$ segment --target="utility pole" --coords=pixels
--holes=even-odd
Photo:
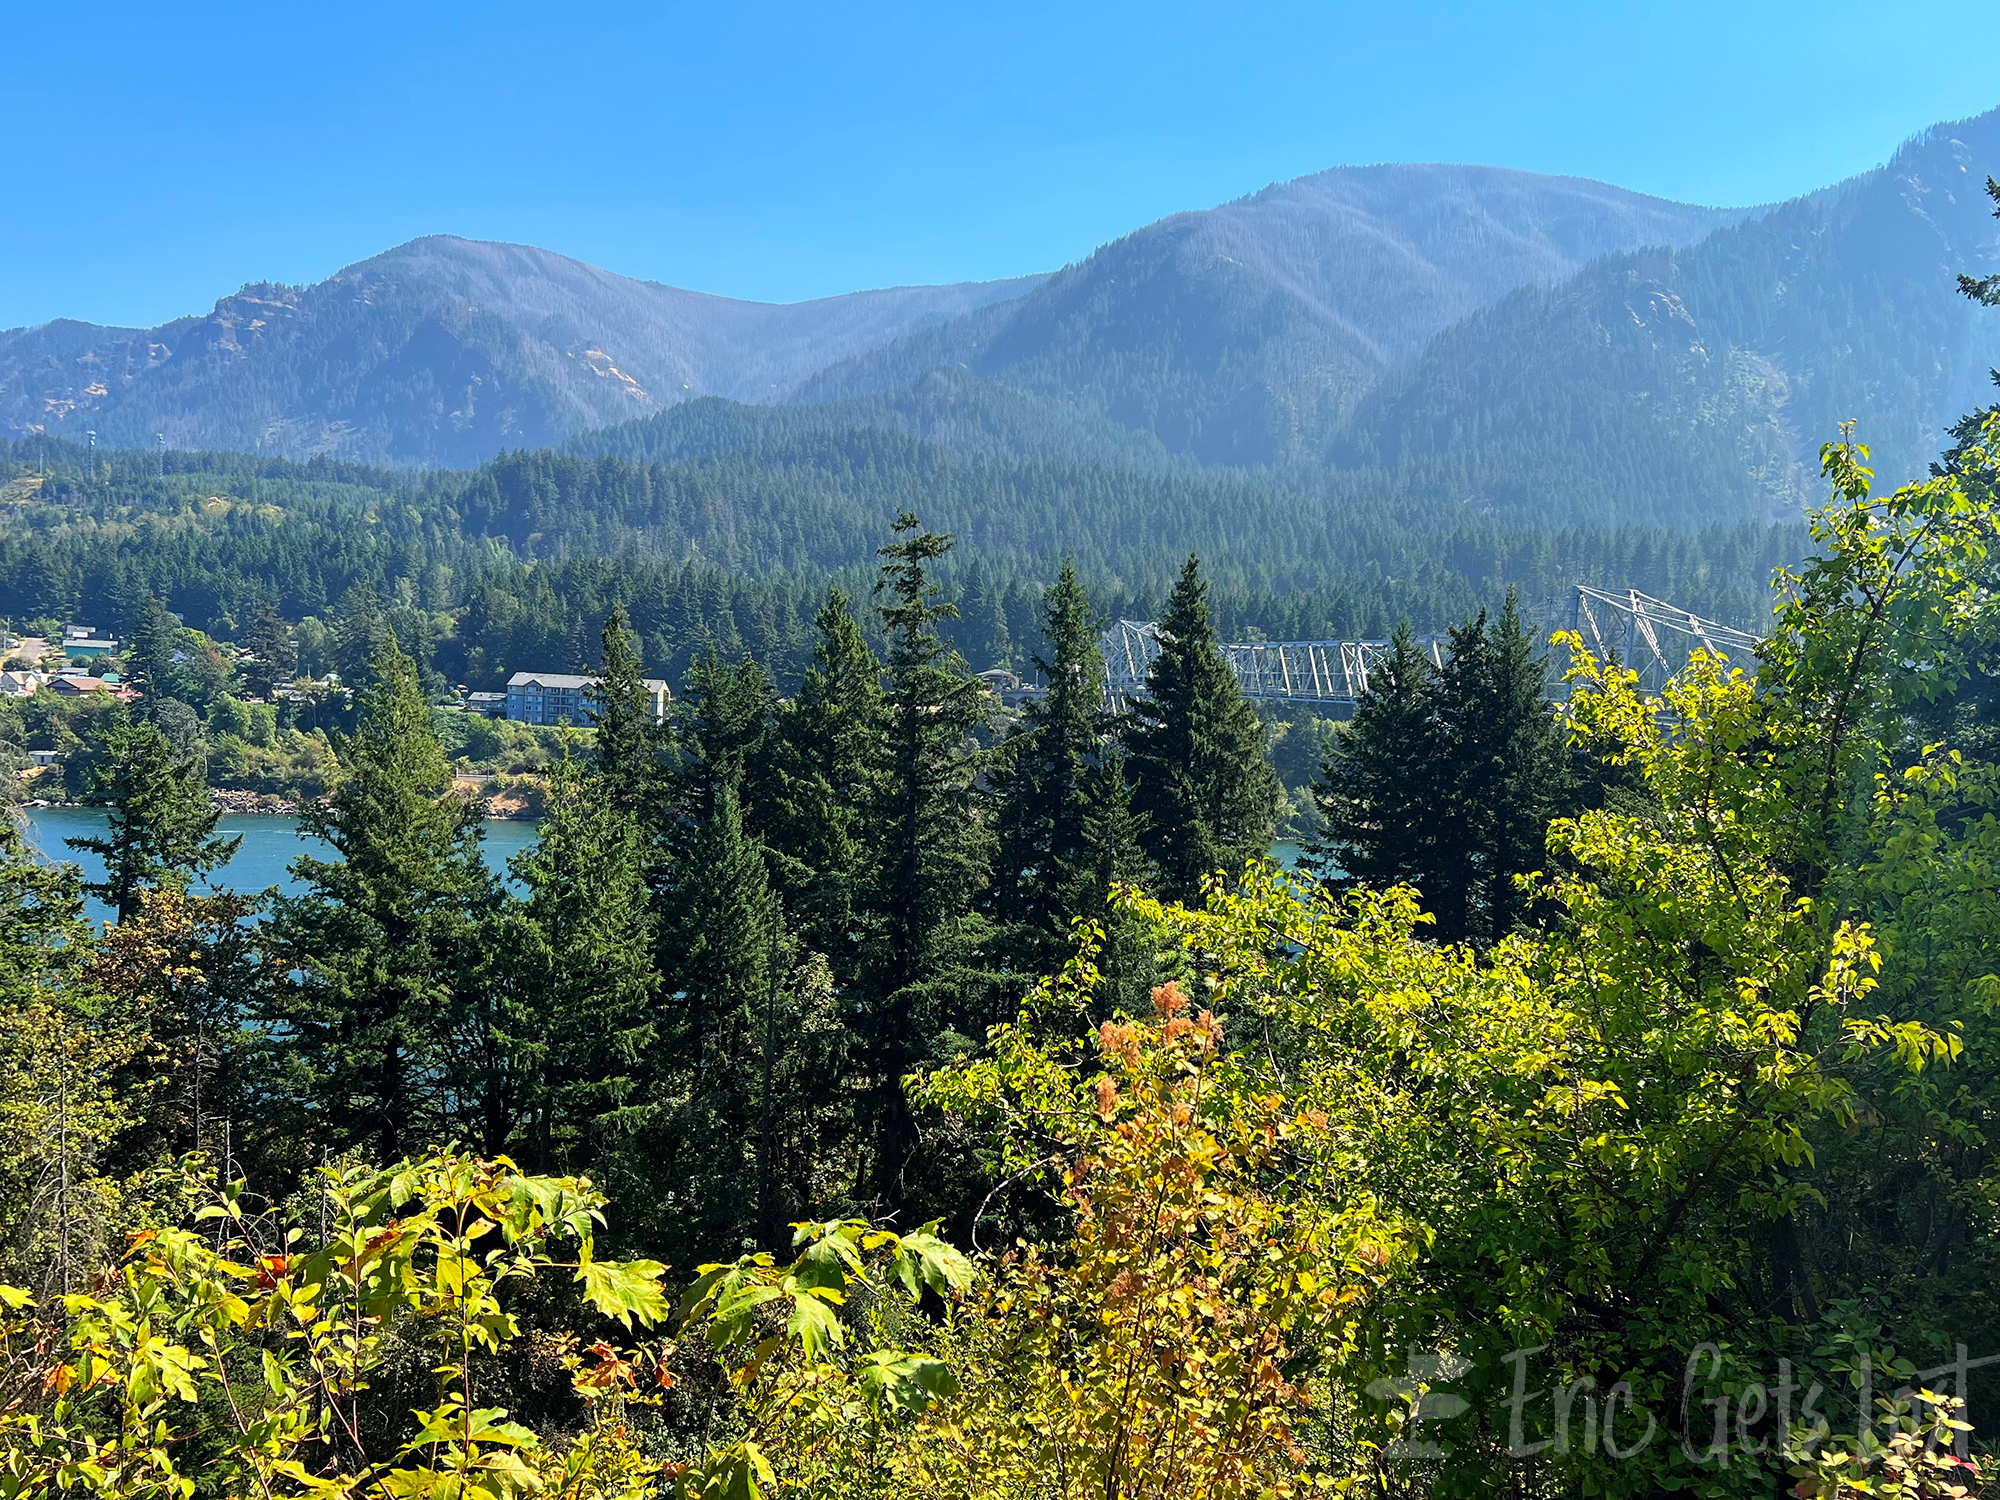
[[[58,1221],[59,1235],[58,1260],[63,1296],[70,1296],[72,1288],[71,1265],[70,1185],[67,1103],[67,1060],[66,1055],[59,1064],[58,1116],[59,1130],[58,1203]]]
[[[92,482],[96,481],[98,477],[98,468],[95,454],[97,434],[93,428],[87,431],[88,446],[90,453],[90,466]]]
[[[158,476],[163,480],[165,471],[164,463],[166,448],[166,441],[163,433],[156,433],[156,438],[158,457]]]

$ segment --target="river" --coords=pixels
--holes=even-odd
[[[243,839],[234,857],[196,889],[253,894],[274,886],[284,893],[296,893],[301,885],[290,875],[289,864],[302,854],[324,855],[330,852],[325,843],[300,834],[296,818],[275,815],[233,814],[222,817],[218,832]],[[88,879],[102,879],[103,862],[95,855],[69,849],[64,840],[73,837],[102,837],[107,829],[107,814],[99,808],[45,807],[23,809],[23,828],[30,845],[47,858],[73,861],[82,867]],[[490,869],[505,878],[508,861],[535,841],[537,824],[528,821],[490,820],[482,822],[482,853]],[[1272,857],[1283,869],[1295,868],[1301,852],[1296,843],[1282,840],[1273,846]],[[86,905],[93,922],[109,919],[111,909],[92,899]]]
[[[253,894],[274,886],[287,894],[301,889],[288,867],[301,854],[329,855],[329,845],[300,833],[296,818],[275,815],[233,814],[222,817],[218,832],[243,839],[234,857],[195,889]],[[49,859],[74,861],[94,880],[102,878],[103,864],[97,856],[68,848],[66,838],[104,836],[108,814],[97,808],[48,807],[23,809],[23,830],[32,847]],[[535,842],[537,824],[525,821],[482,821],[482,852],[488,866],[504,878],[508,860]],[[93,900],[88,903],[88,914],[95,922],[109,919],[111,909]]]

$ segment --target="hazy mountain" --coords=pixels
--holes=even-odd
[[[870,430],[917,438],[962,455],[1009,459],[1038,459],[1119,467],[1191,467],[1191,461],[1171,455],[1153,434],[1120,427],[1101,416],[982,379],[961,366],[940,366],[893,390],[811,404],[751,405],[713,397],[687,402],[654,416],[580,434],[563,445],[565,452],[667,462],[744,450],[808,435]]]
[[[790,306],[738,302],[619,277],[540,250],[443,238],[418,240],[305,289],[258,285],[157,330],[112,330],[63,321],[0,335],[0,433],[97,431],[103,445],[213,447],[395,464],[460,465],[539,445],[669,464],[779,451],[876,452],[829,438],[870,431],[982,460],[1167,471],[1197,462],[1339,468],[1345,494],[1512,513],[1525,520],[1698,522],[1789,515],[1817,493],[1817,446],[1854,417],[1886,477],[1921,472],[1951,418],[1990,397],[1985,371],[2000,362],[2000,321],[1956,296],[1954,274],[2000,263],[2000,236],[1980,186],[2000,165],[2000,112],[1925,132],[1884,167],[1796,201],[1754,211],[1689,207],[1586,181],[1475,167],[1393,166],[1333,170],[1148,226],[1047,279],[874,291]]]
[[[1953,418],[1994,398],[1987,371],[2000,362],[2000,318],[1956,294],[1956,273],[1990,274],[2000,262],[2000,230],[1983,189],[1988,173],[2000,173],[2000,111],[1926,131],[1881,168],[1721,231],[1688,249],[1608,256],[1561,285],[1524,288],[1436,337],[1418,358],[1367,396],[1330,454],[1341,466],[1381,466],[1480,506],[1682,522],[1796,513],[1799,503],[1822,499],[1817,450],[1851,418],[1885,482],[1921,476]]]
[[[787,305],[742,302],[625,278],[542,250],[439,236],[410,242],[305,289],[258,283],[218,302],[212,312],[147,330],[107,329],[66,321],[0,334],[0,433],[39,430],[79,438],[88,427],[107,445],[149,446],[158,432],[174,447],[216,447],[396,463],[468,464],[506,447],[535,447],[710,393],[748,401],[783,399],[808,375],[830,363],[1031,288],[1038,278],[943,287],[895,288]]]
[[[1263,462],[1310,450],[1331,433],[1386,370],[1418,353],[1433,335],[1520,286],[1560,281],[1597,256],[1638,246],[1685,244],[1742,217],[1742,211],[1687,206],[1588,181],[1479,167],[1381,166],[1338,169],[1278,185],[1214,210],[1178,214],[1112,243],[1015,301],[985,308],[833,367],[801,388],[799,400],[824,399],[899,386],[929,367],[957,362],[1002,383],[1079,405],[1209,462]]]

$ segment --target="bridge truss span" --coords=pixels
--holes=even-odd
[[[1247,697],[1257,700],[1351,705],[1367,690],[1370,674],[1390,649],[1390,642],[1381,640],[1259,642],[1221,643],[1219,649]],[[1161,637],[1156,623],[1121,620],[1104,633],[1100,643],[1107,670],[1107,695],[1117,706],[1144,695],[1147,673],[1160,653]],[[1438,642],[1427,639],[1422,646],[1436,665],[1442,661]]]
[[[1657,695],[1697,649],[1724,660],[1754,651],[1760,642],[1754,634],[1697,616],[1690,611],[1634,590],[1613,591],[1577,584],[1573,599],[1570,627],[1599,661],[1613,660],[1638,674],[1640,690]]]
[[[1599,660],[1613,659],[1639,673],[1642,691],[1658,693],[1697,648],[1723,658],[1755,650],[1759,637],[1633,590],[1615,591],[1577,584],[1571,602],[1569,626]],[[1218,648],[1250,700],[1351,707],[1368,688],[1370,676],[1391,648],[1385,640],[1322,641],[1254,641],[1223,644]],[[1106,705],[1115,712],[1145,695],[1147,676],[1161,649],[1161,633],[1154,622],[1119,620],[1103,633],[1099,643],[1106,667]],[[1544,609],[1530,612],[1544,641],[1560,606],[1552,599]],[[1441,640],[1425,636],[1419,643],[1434,665],[1442,666]],[[1551,688],[1558,697],[1563,691],[1559,679]],[[1023,686],[1019,690],[1031,694],[1040,690]]]

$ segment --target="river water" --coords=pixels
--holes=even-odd
[[[303,853],[325,857],[330,851],[323,842],[300,834],[295,818],[274,815],[234,814],[222,817],[218,832],[243,839],[234,858],[196,889],[252,894],[274,887],[284,893],[296,893],[301,886],[290,874],[289,865]],[[30,845],[48,859],[73,861],[82,867],[88,879],[102,879],[103,862],[95,855],[70,849],[64,841],[70,837],[103,837],[107,826],[107,813],[97,808],[47,807],[23,809],[23,828]],[[490,820],[482,822],[482,853],[490,869],[506,878],[508,861],[535,841],[537,824],[526,821]],[[1274,845],[1271,856],[1282,868],[1294,869],[1301,854],[1298,844],[1283,840]],[[86,904],[92,921],[104,921],[111,915],[110,909],[92,899]]]
[[[283,893],[295,893],[302,887],[290,874],[289,865],[303,853],[326,857],[332,851],[321,841],[301,834],[295,818],[273,815],[235,814],[222,817],[217,832],[243,839],[234,857],[195,889],[253,894],[275,886]],[[48,859],[73,861],[82,867],[88,879],[102,879],[103,862],[95,855],[70,849],[64,841],[72,837],[103,837],[108,815],[98,808],[48,807],[23,809],[23,831],[32,847]],[[492,820],[482,822],[482,853],[489,867],[505,878],[508,860],[535,842],[537,825],[531,822]],[[93,900],[87,903],[89,916],[96,922],[110,918],[110,909]]]

